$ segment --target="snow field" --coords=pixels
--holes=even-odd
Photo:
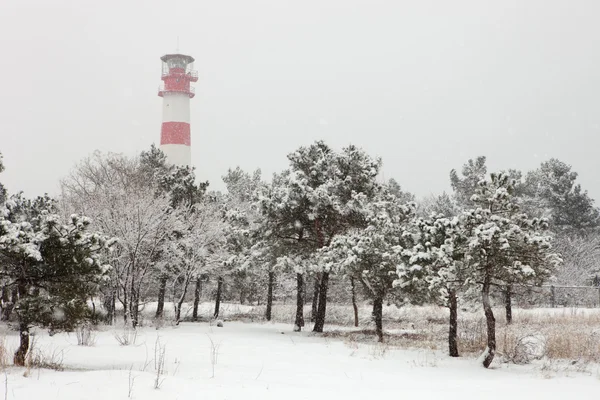
[[[497,364],[490,370],[483,369],[471,358],[452,359],[435,350],[407,350],[369,342],[346,342],[336,339],[316,336],[308,332],[293,333],[289,324],[226,322],[222,329],[206,323],[184,323],[177,327],[168,326],[158,329],[147,327],[139,329],[135,346],[119,346],[115,337],[119,329],[104,329],[96,333],[96,344],[92,347],[77,346],[76,335],[63,333],[51,336],[41,330],[35,335],[38,349],[47,353],[62,353],[64,371],[32,369],[25,378],[26,369],[8,368],[0,388],[0,399],[6,394],[8,399],[59,399],[63,400],[140,399],[323,399],[410,398],[421,399],[535,399],[556,400],[565,398],[596,399],[600,381],[596,375],[573,374],[546,379],[544,374],[532,366]],[[156,371],[156,352],[163,345],[165,350],[165,371],[159,389],[155,389]],[[16,347],[18,338],[13,332],[7,332],[6,344],[10,352]],[[218,348],[218,358],[213,373],[211,340]]]

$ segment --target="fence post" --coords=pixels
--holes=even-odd
[[[598,288],[598,302],[599,300],[598,304],[598,307],[600,307],[600,285]]]
[[[555,288],[553,284],[551,287],[551,307],[554,308],[555,308],[556,305],[555,300]]]

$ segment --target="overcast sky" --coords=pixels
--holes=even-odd
[[[192,161],[201,180],[209,180],[213,189],[223,189],[220,177],[236,164],[249,171],[260,167],[266,177],[287,166],[286,153],[321,138],[337,149],[352,142],[384,160],[384,178],[395,178],[404,188],[421,196],[449,189],[448,171],[479,155],[487,155],[490,170],[513,168],[529,171],[553,156],[572,165],[585,189],[600,201],[599,146],[600,138],[600,2],[596,0],[452,0],[212,0],[70,0],[0,0],[0,146],[7,170],[0,178],[10,191],[24,190],[28,195],[57,192],[58,182],[76,162],[96,150],[134,154],[159,141],[162,99],[156,95],[160,80],[160,55],[176,51],[178,36],[180,51],[195,57],[200,77],[191,103],[192,133]]]

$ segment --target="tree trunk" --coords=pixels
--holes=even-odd
[[[139,318],[139,293],[136,291],[135,282],[132,278],[130,288],[130,293],[129,308],[132,328],[137,328],[139,321],[138,316]]]
[[[157,319],[162,318],[163,316],[166,291],[167,281],[168,279],[166,275],[162,275],[159,282],[158,301],[155,317]]]
[[[511,285],[507,285],[504,295],[506,315],[506,320],[507,324],[511,324],[512,322],[512,287]]]
[[[300,331],[304,324],[303,308],[304,308],[303,298],[304,284],[304,279],[302,273],[297,273],[297,302],[295,322],[294,331]]]
[[[178,325],[179,325],[181,318],[181,313],[182,305],[184,301],[185,294],[183,294],[179,299],[175,305],[175,324]]]
[[[8,294],[8,289],[5,288],[3,294],[3,303],[6,295],[6,302],[2,311],[2,321],[9,321],[13,310],[16,303],[18,299],[18,288],[12,288],[10,300]]]
[[[116,302],[117,294],[116,290],[112,292],[111,309],[111,315],[109,324],[112,325],[116,322]]]
[[[2,293],[1,300],[2,314],[1,318],[2,322],[7,320],[5,316],[7,308],[9,307],[10,299],[8,295],[8,287],[4,286],[3,288],[2,286]]]
[[[452,357],[459,357],[457,342],[457,316],[458,312],[457,299],[456,291],[451,289],[449,292],[449,309],[450,313],[449,322],[449,334],[448,336],[449,354]]]
[[[494,358],[496,350],[495,323],[495,319],[490,302],[489,294],[491,285],[491,278],[486,275],[482,289],[482,300],[487,327],[487,347],[483,359],[483,366],[488,369]]]
[[[383,297],[378,297],[374,299],[373,306],[373,310],[372,315],[375,323],[377,338],[378,336],[378,342],[382,343],[384,340],[382,323],[383,303]]]
[[[20,337],[20,344],[18,349],[15,353],[14,357],[13,362],[15,366],[25,366],[26,357],[29,349],[30,341],[29,327],[27,323],[21,321],[19,325]]]
[[[131,322],[133,328],[136,329],[139,324],[139,299],[136,294],[136,296],[132,298],[130,302]]]
[[[201,294],[202,292],[202,279],[201,277],[197,277],[195,286],[194,297],[193,313],[192,317],[193,321],[197,321],[198,319],[198,312]]]
[[[94,297],[90,297],[90,301],[92,306],[92,312],[91,319],[93,324],[96,325],[98,324],[98,321],[95,302],[94,299]]]
[[[106,323],[110,325],[113,325],[115,306],[114,308],[115,302],[115,295],[113,291],[111,290],[110,294],[106,295],[103,300],[103,306],[105,309],[107,314],[106,315]]]
[[[317,314],[315,320],[315,324],[313,330],[315,332],[322,333],[325,324],[326,310],[327,295],[329,276],[329,272],[322,272],[321,283],[319,289],[318,303]]]
[[[315,322],[316,320],[316,316],[318,312],[318,307],[319,291],[320,287],[321,275],[322,274],[318,273],[314,280],[314,284],[312,301],[311,308],[311,322]]]
[[[130,313],[131,325],[133,329],[137,328],[139,321],[139,293],[137,293],[133,279],[130,288],[131,292],[130,293],[129,309]]]
[[[18,311],[19,322],[20,342],[19,347],[15,353],[14,356],[13,362],[15,366],[25,366],[26,357],[30,346],[30,339],[28,317],[27,315],[29,311],[28,309]],[[25,285],[24,281],[20,280],[17,286],[17,293],[18,297],[22,302],[27,296],[27,288]],[[28,307],[25,302],[24,307]]]
[[[175,322],[176,325],[180,325],[179,324],[181,317],[181,309],[183,301],[184,300],[179,300],[176,305]]]
[[[359,326],[358,307],[357,308],[356,297],[355,282],[353,277],[351,277],[350,280],[351,285],[352,303],[353,308],[354,312],[354,326],[357,327]]]
[[[176,307],[176,313],[175,317],[176,325],[180,325],[179,324],[181,320],[181,314],[182,306],[185,300],[189,286],[190,280],[191,280],[191,276],[187,275],[184,279],[183,285],[182,292],[177,302]]]
[[[218,281],[217,290],[215,304],[214,317],[215,319],[219,317],[222,292],[223,278],[219,276]]]
[[[129,312],[131,323],[132,328],[137,328],[139,321],[138,316],[139,318],[139,294],[136,289],[136,284],[135,280],[132,275],[130,278],[129,291]]]
[[[272,317],[273,292],[273,291],[275,276],[274,272],[269,271],[268,276],[268,287],[267,300],[265,317],[267,321],[271,321]]]
[[[123,306],[123,313],[124,325],[127,326],[129,317],[129,303],[127,293],[127,289],[126,285],[123,289],[123,294],[121,302]]]

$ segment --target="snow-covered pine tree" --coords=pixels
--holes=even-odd
[[[110,268],[101,261],[102,254],[114,242],[101,235],[91,231],[90,220],[73,214],[65,223],[56,212],[55,202],[47,197],[40,197],[34,200],[28,200],[18,195],[8,200],[0,215],[0,271],[17,288],[18,300],[15,307],[20,335],[20,344],[14,358],[15,365],[23,367],[29,347],[29,331],[31,326],[35,325],[52,328],[52,330],[71,329],[80,321],[90,316],[86,301],[94,295]]]
[[[347,233],[335,236],[328,246],[320,249],[321,262],[325,265],[328,270],[347,275],[361,283],[364,287],[366,292],[373,302],[373,316],[379,343],[384,341],[382,321],[383,303],[386,297],[393,286],[397,265],[401,262],[403,250],[412,245],[412,240],[408,231],[409,222],[414,210],[414,203],[401,204],[401,200],[394,195],[386,192],[380,194],[373,199],[369,199],[364,195],[358,195],[353,199],[354,207],[361,210],[364,216],[364,226],[359,229],[351,229]]]
[[[403,204],[409,203],[411,202],[415,202],[416,198],[412,193],[403,190],[401,186],[395,179],[391,178],[384,184],[387,190],[390,194],[394,196]]]
[[[461,172],[462,178],[454,168],[450,173],[450,181],[454,193],[457,204],[464,209],[472,207],[473,205],[471,197],[477,187],[479,182],[484,179],[487,173],[486,158],[485,156],[478,156],[475,160],[469,159],[467,163],[463,165]]]
[[[5,284],[10,282],[5,278],[0,278],[1,291],[0,296],[0,308],[1,312],[0,316],[0,320],[7,321],[10,317],[14,304],[13,298],[15,300],[17,294],[15,288],[11,288]],[[6,200],[7,193],[6,189],[0,181],[0,207],[2,207]],[[4,171],[5,169],[3,162],[3,157],[0,152],[0,173]]]
[[[459,214],[459,208],[454,199],[444,191],[441,195],[431,195],[420,200],[417,204],[417,215],[423,218],[428,218],[434,215],[440,215],[447,218],[453,217]]]
[[[572,170],[571,166],[557,159],[551,159],[542,163],[538,169],[527,174],[525,181],[525,194],[531,198],[537,208],[546,209],[549,215],[551,228],[558,233],[569,235],[573,234],[584,235],[600,227],[600,213],[593,200],[576,182],[578,174]]]
[[[252,248],[256,242],[256,226],[258,222],[259,214],[253,203],[257,191],[263,186],[260,169],[250,174],[238,167],[234,169],[229,169],[223,180],[226,185],[227,193],[220,198],[225,226],[225,246],[223,250],[227,255],[227,260],[222,266],[219,275],[215,277],[217,281],[217,297],[215,303],[215,318],[219,313],[223,282],[226,277],[234,277],[231,281],[240,296],[242,302],[250,287],[257,286],[252,284],[257,280],[262,272],[259,265],[255,264],[256,259],[251,257]]]
[[[288,169],[280,174],[275,174],[271,183],[262,188],[256,201],[256,207],[262,213],[257,228],[263,247],[281,248],[283,256],[281,260],[283,266],[295,268],[297,297],[296,312],[294,325],[298,331],[304,326],[303,304],[304,278],[305,269],[299,268],[305,264],[298,262],[287,262],[288,259],[297,260],[307,257],[311,247],[305,243],[305,225],[309,222],[307,214],[307,202],[300,196],[301,190],[288,190],[293,182],[291,173]]]
[[[7,193],[5,188],[3,184],[0,181],[0,205],[4,204],[4,203],[6,199],[6,195]],[[3,162],[3,157],[1,153],[0,154],[0,173],[2,173],[5,169]]]
[[[254,204],[257,193],[264,184],[261,178],[261,170],[256,170],[251,173],[243,171],[239,166],[234,169],[229,169],[223,180],[226,185],[227,191],[226,197],[227,218],[232,228],[229,232],[229,243],[235,256],[232,274],[231,287],[238,294],[241,304],[250,299],[255,300],[262,297],[267,293],[262,293],[263,284],[266,280],[267,271],[269,268],[261,258],[252,256],[253,249],[260,240],[260,232],[256,230],[260,216]]]
[[[270,322],[272,318],[272,310],[277,276],[290,264],[283,262],[282,257],[285,257],[285,247],[278,245],[281,243],[265,240],[260,230],[261,224],[257,223],[251,232],[253,246],[246,255],[243,267],[243,271],[251,271],[251,274],[255,276],[257,281],[262,282],[266,281],[267,285],[266,290],[266,302],[265,319]]]
[[[556,285],[581,286],[600,286],[600,232],[598,233],[590,233],[585,236],[572,236],[560,235],[555,238],[554,248],[562,255],[563,263],[556,273]],[[568,291],[555,291],[555,301],[559,304],[567,304],[570,302],[593,304],[598,302],[598,294],[597,290],[577,290],[575,298],[571,297],[572,292]]]
[[[551,276],[555,267],[560,263],[560,258],[551,249],[551,237],[546,234],[548,223],[543,219],[530,219],[527,215],[520,213],[513,194],[514,182],[507,174],[491,174],[490,180],[481,181],[471,199],[477,208],[466,211],[461,217],[464,228],[468,234],[465,261],[468,282],[480,285],[483,306],[487,327],[487,348],[482,357],[483,366],[487,368],[493,360],[496,353],[495,320],[490,301],[490,291],[493,286],[505,287],[511,285],[540,284]]]
[[[431,302],[445,306],[449,308],[449,332],[448,336],[449,356],[458,357],[457,335],[458,319],[458,293],[466,284],[465,264],[464,263],[467,239],[459,217],[448,218],[441,214],[433,214],[428,218],[420,218],[413,220],[412,238],[414,245],[403,252],[403,257],[397,268],[397,280],[393,283],[415,300],[422,302]]]
[[[307,147],[302,147],[287,156],[291,166],[280,174],[276,174],[268,188],[264,189],[257,203],[263,217],[265,235],[272,240],[281,241],[288,246],[288,251],[292,258],[306,259],[319,249],[328,246],[336,235],[345,233],[350,229],[365,223],[362,211],[350,206],[355,196],[362,193],[369,200],[378,193],[380,185],[375,181],[381,166],[380,159],[373,159],[360,149],[351,145],[337,154],[323,142],[319,141]],[[327,293],[330,270],[326,267],[320,270],[320,278],[317,313],[313,330],[321,333],[324,327],[327,301]],[[302,293],[304,289],[304,279],[302,271],[297,271],[298,293]],[[304,317],[297,315],[297,322]],[[298,305],[299,313],[302,308]],[[302,296],[298,295],[299,302]]]
[[[175,208],[181,205],[185,207],[200,202],[210,184],[207,182],[196,183],[196,178],[194,168],[187,166],[178,166],[167,163],[166,157],[162,151],[153,144],[148,151],[142,151],[139,158],[141,174],[147,179],[147,183],[155,187],[158,195],[168,195],[171,200],[171,205]]]

